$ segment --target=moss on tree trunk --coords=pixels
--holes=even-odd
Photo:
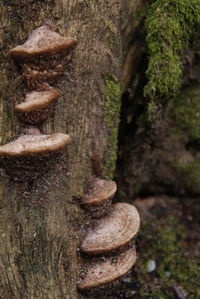
[[[145,196],[152,194],[199,194],[200,171],[199,162],[199,115],[200,111],[199,102],[199,80],[200,66],[198,38],[199,8],[197,1],[181,0],[182,1],[157,0],[149,7],[145,2],[138,4],[138,10],[136,15],[134,9],[130,4],[129,13],[133,20],[131,24],[130,20],[125,27],[124,34],[126,41],[123,77],[124,81],[124,92],[122,100],[122,118],[120,128],[119,151],[117,176],[121,200],[132,200],[136,195]],[[190,44],[188,39],[190,36]]]

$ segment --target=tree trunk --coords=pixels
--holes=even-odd
[[[0,31],[1,65],[0,138],[0,144],[2,145],[17,137],[19,129],[23,126],[17,118],[14,107],[16,103],[22,102],[27,89],[20,68],[8,55],[8,51],[15,46],[24,42],[31,31],[41,25],[46,18],[54,21],[62,35],[69,35],[78,39],[78,45],[74,52],[72,62],[60,80],[54,85],[61,90],[62,95],[59,100],[54,115],[41,126],[41,132],[50,134],[54,132],[68,133],[73,139],[56,165],[52,164],[51,170],[30,183],[25,182],[19,183],[14,182],[6,173],[4,168],[0,169],[1,178],[0,187],[0,298],[77,298],[76,284],[79,279],[79,270],[80,258],[77,250],[80,244],[84,225],[88,220],[80,208],[79,201],[83,193],[86,180],[93,174],[111,178],[115,163],[118,121],[119,113],[119,69],[121,62],[120,15],[121,1],[117,0],[98,1],[84,0],[71,1],[67,0],[11,0],[2,2],[0,8],[1,24]]]

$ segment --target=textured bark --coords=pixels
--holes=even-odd
[[[11,0],[2,2],[0,9],[1,26],[0,30],[1,66],[0,73],[1,78],[0,87],[1,92],[0,107],[0,144],[2,145],[17,137],[18,131],[23,126],[18,120],[13,105],[22,101],[27,89],[21,73],[20,67],[8,56],[8,51],[15,46],[24,42],[31,31],[42,24],[44,18],[54,20],[61,34],[76,37],[79,41],[71,64],[67,68],[64,75],[54,86],[60,88],[62,95],[59,100],[54,114],[41,128],[43,133],[49,133],[57,132],[68,133],[72,138],[72,142],[60,158],[58,162],[52,161],[52,166],[50,171],[31,183],[14,183],[1,167],[0,197],[0,298],[77,298],[76,283],[79,278],[79,258],[77,252],[83,231],[83,223],[88,220],[80,208],[78,202],[83,193],[85,182],[90,176],[92,172],[104,176],[108,175],[113,166],[109,160],[109,138],[118,124],[118,110],[109,118],[109,109],[108,105],[110,96],[107,92],[108,83],[114,79],[115,83],[119,77],[119,69],[121,61],[121,46],[119,25],[121,1],[117,0],[102,1],[64,0]],[[112,145],[116,145],[116,129],[112,138]]]

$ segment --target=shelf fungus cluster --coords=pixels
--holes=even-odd
[[[134,239],[139,230],[140,222],[139,214],[134,206],[126,203],[118,203],[111,205],[112,199],[116,191],[116,182],[104,180],[92,177],[87,186],[87,190],[85,195],[81,201],[81,205],[88,210],[91,216],[91,223],[89,227],[86,231],[86,235],[81,245],[80,249],[84,257],[83,272],[83,276],[78,284],[78,289],[82,291],[90,291],[119,279],[129,271],[136,262],[136,253],[134,243]]]
[[[19,117],[25,124],[29,125],[27,128],[23,129],[19,137],[14,141],[0,147],[0,162],[5,168],[8,174],[16,181],[32,180],[37,178],[49,169],[56,156],[61,152],[70,141],[70,136],[66,134],[58,133],[50,135],[43,135],[35,126],[45,121],[53,112],[54,106],[60,95],[59,89],[51,87],[49,83],[56,81],[63,72],[65,66],[69,61],[72,55],[72,51],[77,43],[76,39],[69,37],[64,37],[54,31],[47,25],[43,25],[32,32],[25,43],[10,50],[10,54],[22,65],[23,72],[30,92],[26,94],[24,102],[17,104],[15,107]]]
[[[77,45],[77,40],[73,38],[69,37],[63,37],[58,33],[54,31],[47,25],[43,25],[38,28],[32,32],[29,36],[28,40],[23,44],[11,49],[10,53],[22,66],[25,79],[26,78],[28,87],[31,89],[40,88],[44,87],[47,83],[51,83],[57,80],[62,73],[65,67],[66,63],[68,63],[71,58],[72,54],[72,49]]]
[[[21,120],[29,126],[22,130],[20,136],[15,140],[7,144],[0,147],[0,162],[5,168],[8,174],[16,181],[30,181],[39,177],[48,170],[57,156],[66,146],[70,141],[70,136],[66,134],[58,133],[47,135],[42,134],[36,126],[46,120],[53,110],[54,104],[58,100],[60,93],[59,89],[51,87],[50,84],[56,81],[62,74],[65,66],[72,57],[72,51],[77,43],[76,39],[62,36],[47,25],[43,25],[32,32],[25,43],[14,48],[10,52],[13,57],[22,65],[23,73],[26,80],[29,91],[26,95],[24,102],[16,105],[15,108]],[[124,203],[112,204],[112,199],[117,189],[115,182],[92,177],[88,183],[86,192],[81,201],[81,206],[88,211],[91,217],[91,222],[80,248],[84,258],[83,275],[78,284],[78,289],[82,291],[88,291],[112,282],[124,276],[132,267],[136,261],[136,254],[133,240],[139,230],[140,220],[137,210],[131,205]]]

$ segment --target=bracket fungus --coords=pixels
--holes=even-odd
[[[118,203],[114,204],[109,214],[95,222],[93,227],[90,227],[88,230],[81,246],[81,251],[88,254],[103,254],[112,252],[120,249],[129,243],[134,237],[138,232],[140,224],[140,220],[139,215],[135,207],[129,204],[125,203]]]
[[[47,25],[43,25],[36,29],[29,35],[28,39],[25,43],[14,48],[10,50],[10,54],[17,60],[22,64],[24,75],[27,81],[28,89],[34,89],[43,86],[45,86],[47,82],[54,82],[62,73],[66,64],[71,58],[72,53],[72,49],[76,46],[77,40],[73,38],[61,36],[59,33],[54,31]]]
[[[112,199],[115,193],[116,193],[117,187],[116,183],[113,181],[106,180],[100,179],[96,177],[92,177],[88,182],[87,184],[87,188],[86,193],[82,199],[81,202],[82,207],[89,211],[91,215],[91,217],[96,218],[97,218],[101,217],[107,213],[111,205]]]
[[[21,120],[29,124],[35,124],[40,123],[47,119],[51,112],[53,107],[53,105],[58,99],[60,95],[60,93],[59,89],[55,88],[51,88],[51,89],[44,91],[34,91],[30,93],[26,94],[24,102],[16,105],[15,108],[17,111]]]
[[[24,130],[18,138],[14,141],[0,147],[0,162],[4,167],[9,175],[16,181],[25,181],[32,180],[37,178],[49,169],[56,155],[61,152],[70,141],[70,136],[66,134],[61,133],[57,133],[50,135],[42,135],[36,127],[30,127]]]
[[[136,261],[136,252],[132,241],[138,232],[140,224],[140,217],[135,207],[126,203],[118,203],[111,206],[111,201],[117,189],[116,182],[104,180],[94,177],[92,177],[87,184],[86,193],[81,201],[81,205],[89,211],[92,218],[89,228],[86,229],[86,235],[81,245],[80,249],[83,254],[84,259],[83,270],[83,276],[77,286],[80,291],[91,291],[101,286],[106,285],[124,276],[132,267]]]
[[[84,269],[85,271],[85,275],[83,279],[78,283],[78,289],[82,291],[87,291],[101,286],[112,282],[120,278],[126,274],[132,267],[136,261],[136,252],[134,246],[132,248],[120,254],[111,257],[107,257],[102,259],[100,258],[94,262],[91,261],[86,264]]]

